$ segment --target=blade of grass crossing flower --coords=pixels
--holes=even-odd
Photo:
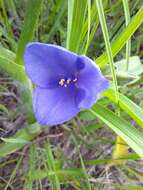
[[[28,42],[33,40],[34,34],[34,32],[38,26],[38,21],[40,13],[42,6],[43,0],[29,0],[31,1],[27,1],[27,6],[26,13],[22,29],[20,37],[18,44],[16,55],[16,63],[21,64],[23,64],[23,55],[25,47]]]
[[[138,129],[135,128],[122,118],[121,118],[114,113],[108,109],[102,106],[97,103],[91,110],[91,111],[93,114],[94,115],[109,127],[118,135],[136,152],[142,159],[143,157],[143,136]]]
[[[120,106],[120,108],[121,108],[127,113],[137,122],[139,126],[143,127],[143,109],[136,104],[126,96],[125,96],[120,93],[119,92],[118,106]],[[111,89],[103,93],[104,95],[105,96],[109,98],[109,99],[115,103],[116,103],[115,98],[115,94],[114,90]]]
[[[60,189],[60,184],[58,176],[56,174],[56,169],[54,161],[54,159],[51,148],[49,144],[45,144],[45,153],[48,166],[48,168],[47,173],[48,171],[49,170],[55,172],[55,175],[54,175],[50,177],[49,175],[49,179],[51,183],[51,185],[53,190],[60,190],[61,188]]]
[[[138,28],[142,23],[143,21],[143,5],[132,19],[130,23],[129,24],[116,39],[111,45],[112,53],[112,55],[113,57],[117,55],[117,54],[122,48]],[[106,66],[104,65],[108,63],[108,61],[109,61],[107,56],[107,52],[105,52],[95,60],[97,64],[101,67]]]
[[[99,17],[99,19],[101,26],[102,30],[105,43],[107,54],[107,56],[108,58],[111,71],[114,85],[115,90],[116,100],[118,103],[118,88],[116,74],[114,64],[112,53],[111,46],[110,44],[108,31],[105,18],[103,5],[102,2],[102,1],[95,0],[96,2],[97,9]]]
[[[128,0],[122,0],[123,5],[124,9],[125,17],[126,25],[127,27],[130,21],[130,14]],[[129,64],[129,60],[131,51],[131,39],[129,39],[126,44],[126,71],[128,71]]]

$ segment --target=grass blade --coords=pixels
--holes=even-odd
[[[68,3],[68,21],[67,38],[67,42],[66,46],[68,50],[74,51],[78,53],[79,52],[79,48],[81,39],[81,31],[84,25],[85,18],[85,14],[87,9],[87,0],[69,0]]]
[[[102,106],[97,103],[96,104],[91,110],[91,111],[93,114],[94,115],[103,122],[109,127],[118,135],[136,152],[142,159],[143,157],[143,137],[142,133],[135,128],[126,121],[123,119],[119,117],[114,113],[108,109]]]
[[[114,64],[112,53],[109,37],[108,31],[105,18],[103,5],[102,2],[103,1],[100,1],[96,0],[96,4],[98,13],[101,26],[102,30],[105,43],[107,54],[108,59],[110,67],[110,68],[112,75],[115,91],[116,99],[117,102],[118,100],[118,89],[117,80]]]
[[[116,39],[111,45],[112,53],[113,58],[115,56],[116,56],[119,51],[123,48],[126,43],[131,37],[141,24],[142,24],[143,20],[143,7],[141,7],[129,24],[123,31]],[[107,52],[104,52],[101,56],[96,59],[95,62],[101,66],[99,67],[101,67],[105,66],[108,62]]]
[[[143,127],[143,112],[142,108],[141,108],[131,100],[127,97],[123,95],[120,93],[119,92],[118,106],[120,106],[120,108],[121,108],[133,118],[139,125],[139,126]],[[115,103],[116,103],[115,98],[115,94],[114,90],[111,89],[105,92],[104,93],[105,96],[109,98],[109,99]]]
[[[21,65],[16,64],[13,60],[15,59],[15,54],[8,50],[4,48],[0,48],[1,53],[0,56],[0,68],[4,71],[8,73],[12,78],[20,82],[18,83],[17,84],[18,88],[23,102],[24,102],[23,104],[25,108],[27,117],[30,123],[34,122],[35,120],[34,115],[32,109],[32,84],[28,79],[25,72],[24,67]]]
[[[126,24],[127,27],[130,21],[130,14],[129,9],[128,0],[122,0],[124,9]],[[129,61],[129,59],[131,51],[131,40],[128,40],[126,44],[126,71],[128,71]]]
[[[32,190],[33,188],[33,178],[32,177],[33,173],[35,170],[37,158],[37,152],[36,147],[33,143],[30,147],[29,162],[29,166],[28,177],[26,181],[26,184],[28,188],[28,190]]]
[[[88,20],[87,33],[87,39],[85,47],[84,54],[86,53],[89,45],[90,32],[91,24],[91,0],[87,0],[88,10]]]
[[[50,177],[49,175],[49,181],[50,179],[51,185],[53,190],[58,190],[62,189],[60,188],[60,184],[57,174],[56,176],[56,168],[55,166],[54,159],[51,148],[49,144],[46,144],[45,147],[46,159],[48,164],[48,168],[50,169],[47,170],[47,174],[49,170],[50,170],[54,172],[55,174],[55,175],[54,175]]]
[[[39,134],[41,129],[40,130],[39,124],[35,123],[33,124],[32,124],[24,128],[19,130],[12,138],[15,139],[23,139],[28,142],[32,140],[33,138]],[[1,143],[0,146],[0,157],[4,157],[22,148],[26,143],[12,143],[7,142],[5,143]]]
[[[38,25],[38,20],[40,13],[42,5],[43,0],[31,0],[27,2],[27,8],[25,18],[22,29],[20,37],[18,44],[16,55],[16,63],[21,64],[23,64],[23,55],[25,46],[29,41],[33,40],[34,32]]]
[[[83,190],[86,189],[87,190],[91,190],[91,186],[89,180],[88,173],[87,175],[86,167],[85,167],[83,159],[79,149],[78,142],[77,142],[75,137],[74,136],[73,134],[72,137],[72,138],[76,146],[76,148],[79,154],[80,160],[84,175],[86,182],[85,186]]]

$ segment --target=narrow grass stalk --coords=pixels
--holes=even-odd
[[[79,147],[75,137],[74,136],[73,134],[72,137],[74,143],[75,143],[77,151],[78,151],[81,164],[84,176],[86,181],[85,188],[83,188],[83,190],[86,189],[87,190],[91,190],[91,187],[88,174],[87,175],[86,167],[85,167],[83,159],[79,149]]]
[[[23,154],[18,161],[15,168],[14,169],[11,175],[10,176],[9,180],[8,181],[5,188],[3,189],[5,190],[9,189],[9,187],[12,181],[16,175],[17,170],[18,170],[23,158]]]
[[[91,0],[87,0],[88,10],[88,23],[87,36],[87,40],[84,52],[84,54],[86,54],[89,44],[90,33],[91,21]]]
[[[105,18],[103,4],[102,5],[102,0],[98,1],[100,0],[95,0],[96,2],[97,9],[99,17],[99,19],[101,26],[103,34],[104,39],[107,52],[107,56],[108,58],[111,71],[112,75],[113,81],[116,97],[116,101],[118,102],[118,89],[117,80],[114,64],[112,53],[109,37],[107,26]]]
[[[112,54],[114,58],[118,53],[124,46],[126,43],[131,37],[140,26],[142,24],[143,20],[143,5],[138,11],[126,28],[121,32],[112,43],[111,46],[112,50]],[[98,65],[103,68],[108,62],[107,52],[106,51],[95,60]]]
[[[128,147],[126,143],[122,138],[118,136],[116,140],[116,145],[115,147],[112,155],[113,159],[116,159],[120,157],[125,156],[128,154]],[[125,18],[126,26],[129,24],[130,20],[130,14],[129,9],[128,0],[122,0],[124,9]],[[129,60],[131,51],[131,40],[129,39],[126,44],[126,69],[125,67],[126,71],[128,71],[129,64]],[[124,162],[122,161],[116,161],[116,163],[121,164],[125,163],[125,160]]]
[[[116,73],[115,69],[114,64],[112,53],[111,45],[110,43],[108,31],[105,17],[104,12],[104,10],[103,6],[102,1],[96,0],[96,4],[99,17],[99,19],[101,26],[105,43],[106,48],[107,52],[107,56],[108,58],[111,71],[113,80],[114,87],[115,91],[116,103],[118,104],[119,95],[118,91],[118,87]],[[120,143],[124,141],[117,135],[116,145],[112,156],[114,157],[112,158],[117,158],[126,155],[128,152],[128,150],[126,145],[125,142],[124,143]],[[117,110],[117,113],[119,114],[120,110]],[[116,164],[119,162],[116,162],[112,164]]]
[[[128,0],[122,0],[124,9],[125,18],[126,26],[130,23],[130,14]],[[131,39],[129,39],[126,44],[126,71],[128,71],[129,64],[129,60],[131,52]]]

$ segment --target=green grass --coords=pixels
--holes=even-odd
[[[0,189],[8,190],[10,188],[15,190],[24,188],[30,190],[35,189],[68,190],[72,189],[79,190],[106,189],[115,188],[120,190],[125,189],[141,189],[143,170],[141,158],[143,157],[143,95],[142,91],[143,79],[143,68],[142,64],[143,54],[142,46],[143,38],[142,34],[143,10],[143,4],[141,0],[123,1],[101,0],[67,0],[30,0],[26,1],[18,0],[0,0],[0,141]],[[91,110],[82,110],[80,114],[72,120],[60,126],[49,128],[47,126],[41,127],[35,120],[32,108],[32,95],[33,85],[28,79],[26,75],[23,63],[23,57],[25,46],[29,41],[37,41],[56,44],[63,46],[72,51],[79,54],[85,54],[95,61],[101,69],[103,74],[110,79],[110,89],[103,93],[98,101]],[[118,134],[131,147],[131,153],[118,159],[120,161],[126,161],[126,164],[116,165],[113,168],[109,165],[115,161],[112,157],[112,150],[115,144],[115,138]],[[118,109],[121,113],[116,115]]]

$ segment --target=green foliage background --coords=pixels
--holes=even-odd
[[[36,188],[44,189],[43,184],[43,179],[48,179],[49,187],[54,190],[67,189],[81,189],[85,190],[106,188],[106,184],[98,183],[102,186],[96,186],[95,178],[89,172],[91,166],[102,165],[107,169],[112,165],[118,167],[116,160],[125,168],[125,163],[138,159],[139,160],[143,158],[143,92],[142,88],[143,82],[143,63],[142,65],[143,53],[142,47],[143,39],[142,31],[143,13],[143,4],[142,0],[119,0],[117,1],[109,0],[26,0],[0,0],[0,66],[1,72],[7,73],[15,81],[23,106],[23,113],[26,118],[25,125],[21,129],[17,129],[16,133],[7,137],[1,137],[0,152],[1,159],[6,163],[7,156],[17,151],[22,151],[24,147],[28,146],[30,150],[27,152],[29,167],[24,174],[24,187],[29,190],[34,188],[37,183],[39,184]],[[78,160],[78,164],[68,164],[69,161],[67,157],[62,156],[62,152],[59,151],[57,156],[53,145],[48,138],[43,142],[42,146],[35,142],[43,131],[47,129],[47,125],[43,128],[36,123],[32,110],[32,90],[33,86],[26,76],[23,63],[23,56],[25,45],[31,41],[38,41],[46,43],[54,43],[65,47],[70,50],[79,54],[85,54],[93,59],[99,66],[106,77],[110,79],[110,89],[103,93],[101,99],[95,104],[91,110],[83,111],[73,120],[59,127],[69,133],[70,139],[76,150]],[[111,154],[107,157],[97,158],[92,157],[87,158],[81,151],[82,144],[88,149],[93,151],[96,144],[88,143],[86,138],[89,134],[94,138],[95,133],[102,129],[104,128],[108,131],[112,131],[123,139],[132,150],[131,154],[124,155],[120,156],[115,159]],[[141,183],[134,183],[131,188],[131,182],[124,185],[110,182],[115,189],[140,189]],[[22,155],[17,161],[16,166],[8,180],[4,188],[7,189],[14,179],[17,171],[23,159]],[[138,176],[139,182],[143,175],[133,170],[128,166],[126,177],[130,179],[130,175]],[[2,114],[9,111],[1,100],[0,109]],[[108,134],[106,143],[101,140],[100,144],[109,144]],[[39,161],[42,161],[42,165],[38,167]],[[114,138],[112,144],[116,144]],[[2,86],[0,89],[3,92]]]

